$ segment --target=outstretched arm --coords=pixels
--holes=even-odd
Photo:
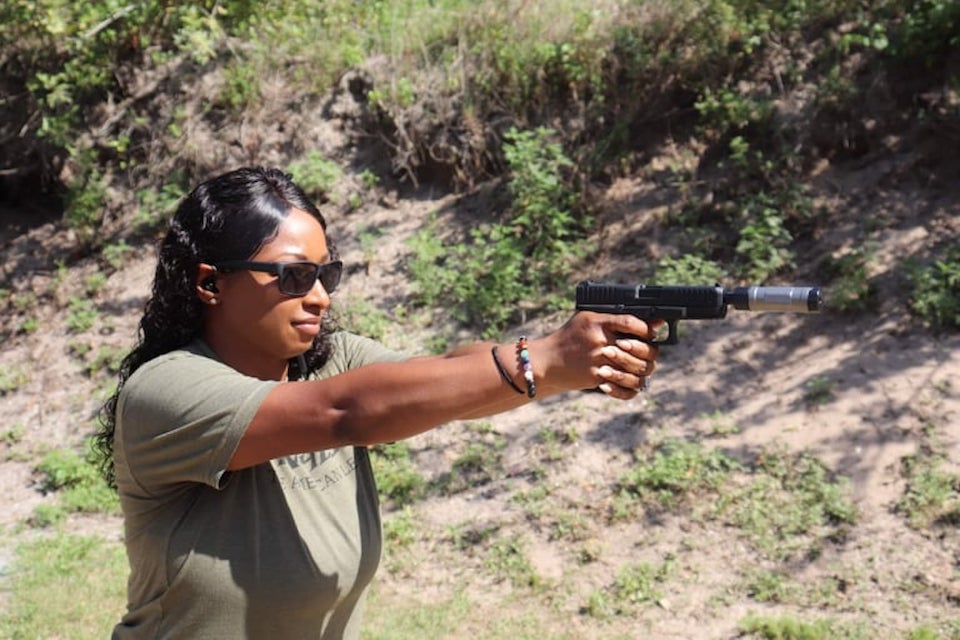
[[[490,415],[511,409],[530,401],[526,394],[517,394],[499,374],[490,352],[493,343],[478,343],[443,356],[420,357],[401,362],[372,364],[330,378],[277,385],[264,400],[241,440],[228,468],[237,470],[286,455],[349,445],[369,445],[405,439],[452,420]],[[651,336],[651,328],[643,321],[628,315],[610,315],[585,312],[574,315],[560,330],[528,343],[539,399],[565,391],[599,387],[610,396],[621,399],[633,398],[654,369],[658,349],[641,341]],[[520,388],[525,386],[520,370],[516,367],[513,344],[503,344],[498,347],[505,368]]]

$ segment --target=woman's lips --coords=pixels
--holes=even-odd
[[[318,335],[320,330],[320,324],[319,319],[308,319],[306,320],[293,321],[292,326],[300,332],[312,336]]]

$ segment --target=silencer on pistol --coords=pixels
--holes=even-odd
[[[730,292],[724,291],[724,303],[732,305],[735,309],[757,311],[769,311],[803,313],[819,312],[822,302],[821,288],[817,287],[783,286],[751,286],[749,287],[737,287]]]

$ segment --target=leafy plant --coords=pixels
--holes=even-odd
[[[774,200],[765,194],[759,194],[747,202],[744,211],[745,223],[740,232],[739,240],[736,246],[736,252],[744,261],[743,272],[753,282],[763,282],[780,271],[792,266],[794,257],[793,253],[789,248],[793,238],[786,226],[784,216],[774,207]]]
[[[856,250],[838,257],[829,257],[820,264],[821,271],[831,282],[828,302],[831,309],[840,312],[862,312],[875,309],[878,303],[878,299],[876,287],[868,275],[868,267],[869,259],[863,250]]]
[[[644,562],[621,568],[610,586],[596,590],[589,595],[586,610],[590,615],[600,618],[606,618],[613,615],[621,615],[629,613],[639,605],[658,602],[663,596],[659,588],[669,578],[673,565],[672,558],[668,557],[662,564],[656,565]]]
[[[621,501],[636,498],[670,509],[674,508],[701,491],[716,491],[725,483],[732,471],[739,469],[739,463],[717,451],[707,451],[698,443],[675,440],[668,440],[660,445],[647,456],[639,459],[631,469],[621,477],[618,491]]]
[[[849,483],[841,478],[833,479],[824,466],[808,454],[791,454],[784,450],[771,449],[758,456],[750,482],[741,488],[723,493],[715,505],[715,516],[727,519],[746,533],[760,551],[777,559],[787,558],[798,552],[816,554],[820,538],[841,535],[844,528],[855,522],[857,515],[856,507],[845,495]]]
[[[551,130],[541,128],[534,131],[509,131],[504,149],[511,171],[510,192],[513,200],[508,216],[501,222],[481,224],[470,231],[464,243],[448,243],[440,238],[435,220],[411,240],[413,256],[408,266],[424,303],[448,307],[457,319],[482,328],[485,337],[495,337],[508,321],[518,317],[517,305],[521,300],[544,301],[553,288],[565,283],[575,260],[587,254],[587,246],[581,237],[586,218],[578,218],[573,214],[574,193],[562,173],[572,163],[563,154],[559,145],[550,141]]]
[[[487,553],[485,560],[485,566],[499,578],[509,580],[514,586],[523,587],[538,587],[541,583],[541,579],[526,556],[524,547],[521,541],[516,538],[494,540]]]
[[[657,264],[654,282],[661,285],[708,285],[720,283],[726,278],[723,268],[715,262],[698,255],[686,254],[678,258],[666,257],[662,258]]]
[[[841,638],[849,640],[867,640],[872,637],[871,630],[861,625],[842,624],[828,619],[805,621],[790,615],[778,616],[767,616],[756,614],[749,614],[740,623],[741,632],[750,637],[760,638],[766,640],[836,640]]]
[[[0,396],[15,391],[27,383],[29,378],[26,372],[18,366],[4,367],[0,372]]]
[[[66,321],[67,329],[73,333],[82,333],[88,331],[93,327],[99,316],[98,312],[94,304],[91,300],[84,298],[73,298],[69,301]]]
[[[310,151],[303,159],[296,161],[289,165],[288,170],[294,180],[306,193],[319,200],[326,200],[334,190],[343,173],[342,169],[334,162],[325,158],[323,154],[318,151]]]
[[[497,438],[492,441],[469,442],[463,452],[452,463],[450,472],[436,483],[438,488],[447,493],[455,493],[477,486],[489,483],[502,474],[503,470],[502,451],[506,444],[502,438]]]
[[[834,398],[834,389],[837,382],[825,376],[817,376],[805,382],[804,386],[803,401],[810,407],[817,407],[826,404]]]
[[[903,473],[907,480],[907,485],[904,495],[897,503],[896,510],[906,518],[909,525],[916,529],[922,529],[938,522],[948,523],[960,521],[960,477],[942,469],[943,458],[935,455],[915,455],[903,459]]]
[[[67,512],[99,512],[114,513],[120,508],[116,493],[103,480],[98,471],[95,455],[88,445],[87,455],[83,458],[73,449],[56,449],[46,454],[37,466],[37,470],[44,476],[42,486],[45,491],[59,492],[59,505]]]
[[[910,309],[937,329],[960,329],[960,248],[952,247],[943,258],[934,261],[926,267],[912,266],[908,272],[911,288],[911,294],[909,303]]]
[[[383,340],[393,322],[389,314],[364,299],[357,298],[349,300],[346,304],[337,306],[337,320],[344,330],[350,331],[377,340]]]
[[[377,485],[382,501],[391,501],[397,508],[410,504],[423,495],[426,484],[424,479],[417,469],[411,457],[409,445],[402,441],[378,446],[371,449],[371,460],[377,479]]]

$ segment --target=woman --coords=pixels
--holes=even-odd
[[[556,332],[524,344],[477,344],[440,356],[408,359],[370,340],[329,329],[327,312],[342,269],[319,210],[284,173],[272,169],[248,168],[227,173],[201,184],[181,202],[161,247],[153,289],[140,325],[140,341],[123,363],[118,390],[105,407],[98,443],[105,456],[105,470],[120,492],[130,568],[127,613],[115,629],[114,638],[358,638],[363,597],[380,559],[381,539],[378,501],[366,446],[407,438],[451,420],[491,415],[563,391],[598,387],[613,398],[633,398],[654,369],[657,349],[643,342],[652,329],[635,317],[578,313]]]

